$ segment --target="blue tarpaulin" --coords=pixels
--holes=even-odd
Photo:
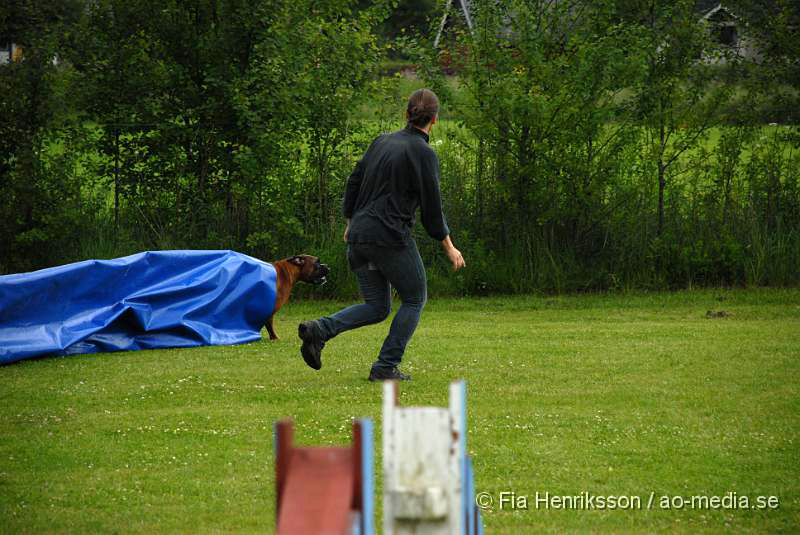
[[[260,340],[260,330],[274,309],[276,290],[276,272],[271,264],[231,251],[204,251],[182,250],[146,252],[111,260],[89,260],[28,273],[0,276],[0,363],[4,364],[42,355],[63,355],[126,350],[237,344]]]

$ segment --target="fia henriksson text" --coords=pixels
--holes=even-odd
[[[732,491],[727,492],[722,495],[665,495],[654,492],[644,495],[602,495],[584,491],[574,495],[563,495],[537,491],[533,494],[521,494],[514,491],[501,491],[496,494],[485,492],[477,493],[475,499],[476,504],[480,509],[489,510],[591,510],[763,510],[777,509],[781,506],[779,496],[759,496],[742,495]]]

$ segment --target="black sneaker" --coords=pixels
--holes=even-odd
[[[401,372],[395,367],[391,368],[372,368],[369,375],[368,380],[373,381],[395,380],[402,381],[411,380],[411,376]]]
[[[299,324],[298,329],[298,334],[303,342],[301,349],[301,354],[306,364],[316,370],[321,369],[321,352],[325,344],[320,327],[317,322],[313,320],[309,320]]]

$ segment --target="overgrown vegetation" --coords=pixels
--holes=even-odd
[[[798,101],[784,93],[784,80],[797,80],[798,48],[785,42],[785,34],[797,31],[775,22],[762,27],[762,51],[775,42],[775,55],[757,62],[743,58],[713,40],[713,29],[699,21],[692,2],[508,2],[474,1],[476,31],[457,34],[449,46],[463,51],[462,91],[449,91],[426,42],[417,50],[429,80],[457,110],[469,135],[454,139],[455,150],[443,152],[451,212],[458,220],[453,228],[469,231],[470,243],[481,247],[465,255],[472,261],[468,291],[513,289],[519,291],[630,287],[672,287],[699,284],[789,284],[798,282],[797,260],[800,249],[799,132],[796,124],[788,124]],[[778,65],[785,76],[787,65],[795,66],[791,76],[781,77],[771,70]],[[785,6],[783,13],[798,19],[798,9]]]
[[[715,29],[701,21],[693,2],[614,0],[599,2],[473,2],[474,33],[459,24],[448,25],[441,50],[432,48],[433,32],[396,32],[385,20],[420,20],[420,13],[431,14],[430,26],[439,29],[430,2],[407,2],[394,12],[388,3],[263,0],[148,1],[46,2],[14,0],[0,16],[0,35],[23,46],[23,61],[0,67],[0,218],[0,273],[30,270],[71,261],[166,248],[231,248],[266,259],[313,251],[335,266],[327,296],[344,296],[355,292],[344,261],[339,205],[345,180],[374,134],[402,126],[402,108],[411,88],[429,84],[441,95],[444,119],[431,138],[440,158],[446,213],[469,268],[452,277],[435,243],[420,236],[433,293],[460,294],[727,285],[784,285],[800,283],[800,132],[796,110],[800,108],[800,13],[792,2],[758,3],[745,0],[730,3],[760,54],[741,58],[715,41]],[[414,63],[420,80],[384,74],[387,55]]]

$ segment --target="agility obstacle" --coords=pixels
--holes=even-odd
[[[450,384],[449,408],[425,407],[397,407],[397,382],[385,382],[383,393],[383,534],[388,535],[482,535],[482,520],[474,499],[474,479],[471,460],[467,454],[466,386],[463,380]]]
[[[388,535],[483,535],[482,520],[475,503],[474,479],[471,460],[467,454],[466,386],[463,381],[451,383],[449,408],[397,406],[397,382],[384,382],[383,393],[383,534]],[[293,429],[290,420],[275,424],[276,485],[277,489],[277,534],[285,535],[374,535],[373,433],[371,420],[357,420],[353,426],[353,444],[348,447],[298,448],[293,446]]]
[[[349,447],[301,448],[293,446],[293,425],[289,420],[276,423],[274,436],[276,467],[277,506],[276,513],[278,535],[374,535],[373,433],[372,422],[368,420],[358,420],[353,422],[353,444]]]

